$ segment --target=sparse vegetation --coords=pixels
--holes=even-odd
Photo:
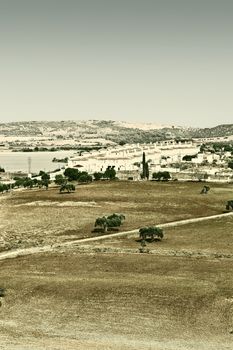
[[[32,349],[45,346],[50,347],[74,348],[91,347],[98,349],[107,348],[106,334],[119,342],[119,348],[128,348],[130,333],[139,344],[138,349],[150,339],[149,346],[164,348],[173,342],[177,348],[185,349],[188,343],[201,336],[202,345],[207,349],[211,338],[211,347],[225,349],[233,344],[229,328],[232,283],[232,218],[230,215],[218,220],[167,228],[165,238],[160,246],[148,242],[159,236],[149,235],[142,239],[140,249],[135,236],[119,237],[66,247],[57,248],[54,252],[19,257],[2,261],[0,274],[2,286],[6,286],[9,293],[1,313],[1,318],[4,325],[1,346],[12,344],[8,340],[14,341],[23,348],[26,344]],[[227,202],[233,187],[229,184],[211,184],[211,196],[200,197],[200,183],[164,183],[143,181],[138,183],[111,181],[104,183],[100,181],[78,187],[79,191],[71,196],[58,196],[58,188],[51,188],[47,191],[16,191],[13,196],[5,196],[1,202],[1,221],[5,249],[43,245],[70,241],[87,236],[92,236],[91,231],[95,217],[101,218],[110,210],[118,213],[123,212],[127,219],[124,223],[124,231],[142,226],[147,229],[164,222],[193,217],[222,213],[222,204]],[[92,344],[86,338],[87,333],[89,338],[97,335]],[[35,328],[41,336],[37,337],[30,331]],[[158,321],[158,327],[154,327],[155,314]],[[200,349],[199,339],[193,348]],[[27,307],[21,307],[25,302],[27,296]],[[112,219],[120,214],[111,214]],[[20,324],[20,337],[17,335]],[[9,226],[9,214],[12,220]],[[188,339],[183,338],[188,332]]]

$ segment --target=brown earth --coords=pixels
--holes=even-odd
[[[159,256],[147,254],[81,254],[69,251],[65,252],[18,258],[1,262],[0,278],[2,286],[6,286],[7,292],[1,311],[0,334],[1,349],[42,349],[43,345],[47,349],[170,349],[176,350],[191,349],[199,350],[214,349],[231,349],[233,345],[233,337],[231,333],[233,325],[233,280],[232,273],[233,259],[200,259]]]
[[[227,200],[231,199],[233,186],[229,184],[220,185],[212,184],[210,193],[206,195],[199,194],[203,184],[199,183],[189,183],[125,182],[99,182],[86,185],[78,186],[75,193],[65,194],[60,195],[57,188],[52,188],[48,190],[37,190],[17,191],[1,196],[0,207],[1,211],[0,218],[1,237],[0,250],[57,243],[95,235],[92,232],[96,217],[111,214],[115,212],[125,214],[126,220],[121,230],[125,231],[148,225],[222,213]]]
[[[212,255],[233,255],[233,215],[220,218],[187,224],[179,226],[169,227],[163,229],[164,237],[161,241],[156,241],[152,242],[149,238],[146,243],[146,249],[149,249],[149,252],[163,254],[165,255],[171,252],[187,252],[209,256]],[[141,241],[138,234],[133,234],[125,237],[113,238],[93,242],[92,246],[106,248],[118,248],[123,250],[126,249],[132,249],[133,251],[141,247]]]
[[[232,216],[198,223],[166,228],[163,242],[146,243],[150,250],[155,250],[154,254],[141,254],[137,252],[140,245],[135,236],[89,243],[89,252],[80,253],[82,246],[61,248],[54,252],[21,257],[0,261],[0,287],[6,288],[6,295],[2,300],[0,323],[0,349],[7,350],[77,350],[106,350],[138,349],[153,350],[229,350],[233,348],[233,253],[231,248],[233,241],[232,235],[233,221]],[[143,225],[221,213],[224,209],[225,200],[231,199],[232,185],[212,185],[210,193],[206,196],[199,195],[201,184],[189,183],[160,184],[154,183],[121,183],[115,182],[78,187],[77,193],[69,195],[59,195],[56,188],[46,191],[15,192],[10,195],[1,197],[1,231],[8,243],[23,247],[50,242],[52,243],[89,235],[96,216],[117,212],[122,212],[127,216],[122,230],[134,229]],[[118,253],[92,253],[95,246],[100,249],[119,249]],[[174,256],[182,251],[200,253],[200,256]],[[20,238],[22,243],[15,242]]]

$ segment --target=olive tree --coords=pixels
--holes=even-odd
[[[164,236],[163,231],[161,228],[154,226],[150,226],[152,227],[146,227],[140,228],[139,233],[140,238],[144,241],[148,238],[150,238],[151,241],[155,241],[153,240],[157,239],[161,240],[163,237]]]
[[[109,231],[108,230],[120,227],[125,219],[125,216],[122,214],[115,214],[115,213],[109,216],[105,216],[97,218],[95,222],[95,227],[100,227],[105,232]]]
[[[75,186],[73,184],[69,183],[63,183],[61,186],[59,191],[60,193],[64,192],[68,193],[76,191],[75,190]]]
[[[226,208],[227,210],[232,211],[233,211],[233,200],[229,200],[228,202],[227,200]]]

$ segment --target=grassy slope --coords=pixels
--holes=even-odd
[[[1,262],[0,277],[1,285],[8,290],[1,310],[0,333],[1,348],[5,350],[77,349],[112,349],[117,350],[124,349],[189,350],[232,349],[233,339],[229,331],[233,328],[233,279],[232,275],[233,259],[194,258],[140,254],[78,254],[75,248],[58,253],[22,257]],[[98,214],[116,211],[125,212],[128,221],[124,228],[133,228],[146,223],[169,221],[176,219],[220,213],[226,200],[231,198],[232,186],[226,185],[213,185],[209,196],[199,195],[200,184],[110,183],[87,186],[80,186],[76,194],[59,196],[55,190],[35,192],[16,193],[1,201],[3,216],[1,220],[4,230],[27,236],[28,232],[37,240],[39,234],[45,240],[49,238],[54,239],[70,226],[80,225],[80,232],[89,232],[89,221]],[[228,218],[166,229],[164,242],[151,244],[161,250],[184,250],[207,252],[231,252],[233,219]],[[22,205],[36,200],[43,201],[83,201],[94,200],[99,206],[95,208],[46,206],[36,207]],[[132,237],[123,239],[102,242],[101,246],[138,247],[138,243]]]
[[[232,335],[228,332],[232,328],[233,318],[232,294],[233,280],[232,274],[233,260],[218,260],[166,257],[157,257],[153,255],[129,255],[99,254],[94,255],[78,254],[64,253],[20,258],[3,262],[0,273],[1,283],[7,287],[7,295],[1,311],[1,333],[0,340],[5,338],[12,342],[31,344],[31,349],[38,349],[36,345],[50,340],[52,345],[51,349],[59,349],[59,338],[68,344],[75,339],[78,345],[80,341],[87,346],[90,339],[102,343],[104,349],[111,343],[110,349],[126,349],[133,341],[136,349],[190,349],[203,350],[216,348],[229,349],[233,344]],[[13,349],[7,346],[3,349]],[[173,347],[169,348],[170,343]]]
[[[178,226],[170,227],[164,229],[164,237],[162,241],[154,242],[150,242],[148,239],[147,248],[154,251],[159,250],[160,254],[164,252],[164,254],[171,251],[176,252],[183,251],[196,253],[200,252],[202,255],[219,254],[233,254],[232,245],[233,247],[233,216],[228,216],[228,217],[211,220]],[[115,238],[104,240],[105,241],[93,242],[96,246],[103,247],[135,249],[140,247],[139,235],[125,237]]]
[[[9,246],[26,246],[59,242],[92,235],[92,230],[96,217],[116,212],[125,213],[126,221],[122,229],[127,230],[134,229],[146,225],[151,225],[176,220],[222,213],[224,209],[226,201],[232,198],[233,185],[211,185],[211,192],[207,195],[199,195],[203,184],[197,183],[166,183],[144,182],[101,182],[88,185],[78,186],[76,193],[60,195],[57,189],[21,192],[15,192],[11,195],[5,196],[1,203],[1,218],[2,236]],[[93,206],[86,206],[93,202]]]

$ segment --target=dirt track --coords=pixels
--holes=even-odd
[[[81,245],[86,243],[98,241],[108,239],[136,234],[138,231],[138,229],[135,230],[127,231],[111,234],[88,238],[76,240],[58,244],[51,245],[47,245],[42,247],[36,247],[21,249],[17,249],[12,251],[0,253],[0,260],[4,260],[6,259],[35,254],[46,252],[51,252],[56,250],[59,248]],[[229,213],[227,213],[209,216],[183,220],[166,223],[157,225],[162,228],[182,225],[216,219],[225,217],[233,215],[233,211]]]

